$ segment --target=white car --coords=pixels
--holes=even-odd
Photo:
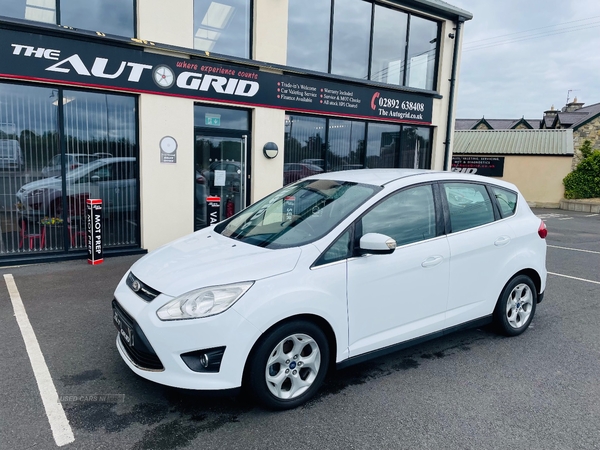
[[[199,390],[225,390],[246,386],[268,408],[285,409],[301,405],[316,393],[329,369],[344,367],[440,336],[466,326],[479,326],[493,321],[504,335],[517,336],[529,326],[546,287],[546,226],[536,217],[514,185],[485,177],[455,173],[396,169],[374,169],[318,174],[282,188],[225,221],[182,238],[152,252],[135,263],[117,286],[113,303],[113,319],[118,331],[116,346],[125,363],[140,376],[164,385]]]

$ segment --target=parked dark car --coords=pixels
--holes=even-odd
[[[317,165],[304,163],[285,163],[284,166],[284,185],[288,184],[309,176],[318,174],[324,171],[323,169]]]

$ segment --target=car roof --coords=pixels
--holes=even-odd
[[[332,179],[338,181],[344,181],[382,186],[410,177],[419,177],[415,182],[448,180],[451,181],[476,181],[482,183],[494,184],[517,191],[519,190],[514,185],[505,181],[483,176],[449,171],[438,171],[422,169],[359,169],[355,170],[350,170],[315,174],[306,178],[313,179]]]

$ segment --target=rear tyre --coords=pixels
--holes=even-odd
[[[496,306],[494,313],[494,320],[499,332],[507,336],[516,336],[524,332],[530,324],[534,316],[537,302],[537,292],[533,282],[527,275],[519,275],[514,278],[505,286]]]
[[[269,409],[282,410],[294,408],[304,403],[314,396],[323,382],[328,368],[329,358],[329,346],[326,336],[320,328],[311,322],[301,321],[294,321],[283,324],[264,337],[251,357],[248,375],[248,386],[257,400]]]

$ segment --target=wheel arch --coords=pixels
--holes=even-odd
[[[502,295],[508,284],[515,278],[521,275],[527,276],[531,279],[534,284],[536,291],[536,299],[539,297],[541,288],[541,277],[538,272],[534,269],[530,268],[526,268],[519,271],[513,274],[505,283],[499,293],[496,302],[494,306],[494,311],[495,311],[502,297]]]
[[[319,327],[325,335],[329,346],[329,353],[328,370],[335,366],[335,363],[337,351],[337,340],[332,326],[327,320],[320,316],[308,313],[306,314],[299,314],[285,318],[275,323],[265,330],[254,343],[250,351],[247,356],[244,366],[242,377],[242,389],[247,384],[249,368],[249,364],[260,345],[274,329],[275,329],[286,323],[300,320],[312,323]]]
[[[539,296],[541,292],[541,278],[538,272],[531,268],[527,268],[529,269],[524,269],[520,271],[515,274],[510,278],[505,285],[509,283],[512,279],[520,275],[525,275],[529,277],[533,282],[536,289],[536,294]]]

